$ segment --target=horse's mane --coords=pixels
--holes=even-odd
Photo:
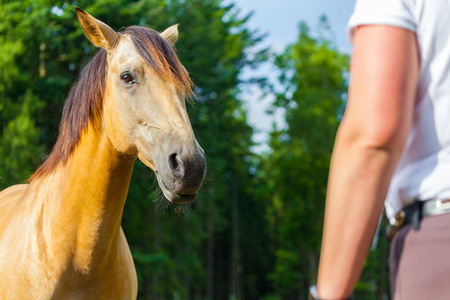
[[[50,154],[43,163],[30,178],[29,181],[48,175],[61,163],[65,164],[76,147],[83,131],[87,128],[89,122],[101,117],[103,98],[106,86],[107,51],[101,48],[90,62],[82,69],[78,81],[68,95],[63,111],[57,141]],[[163,80],[171,82],[188,96],[193,96],[192,82],[187,72],[179,60],[174,47],[157,32],[148,28],[137,26],[132,26],[124,29],[123,34],[129,34],[137,51],[141,56],[155,71]]]

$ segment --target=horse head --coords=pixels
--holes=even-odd
[[[177,203],[191,202],[196,199],[198,190],[201,186],[206,173],[206,163],[204,151],[197,142],[186,111],[186,98],[192,94],[192,82],[177,56],[173,45],[178,37],[177,24],[160,33],[148,28],[133,26],[120,33],[116,32],[107,25],[77,7],[77,16],[88,39],[96,46],[106,50],[107,55],[106,78],[101,119],[102,126],[116,150],[125,155],[137,156],[141,161],[155,172],[160,187],[168,200]]]

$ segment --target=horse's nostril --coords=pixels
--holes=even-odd
[[[176,153],[172,153],[174,154],[169,155],[169,161],[168,159],[169,166],[173,174],[177,177],[181,177],[185,174],[183,174],[183,169],[181,161],[179,159],[177,154]]]
[[[176,158],[177,154],[175,153],[174,153],[169,156],[169,164],[171,169],[176,169],[178,166],[178,162]]]

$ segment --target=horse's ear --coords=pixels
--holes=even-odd
[[[178,25],[180,24],[176,24],[169,27],[160,34],[163,38],[167,39],[170,43],[174,44],[176,41],[178,37]]]
[[[119,38],[119,34],[117,33],[106,24],[96,19],[86,12],[80,8],[76,7],[76,12],[78,19],[85,34],[90,41],[97,47],[102,47],[108,50],[114,48]]]

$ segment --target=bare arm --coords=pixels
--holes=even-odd
[[[318,280],[318,292],[321,299],[342,299],[350,295],[361,273],[382,209],[392,175],[405,144],[411,126],[419,68],[419,60],[415,34],[400,27],[378,26],[360,26],[356,31],[354,38],[354,52],[351,65],[352,74],[347,108],[338,132],[332,157],[328,187],[323,240]]]

